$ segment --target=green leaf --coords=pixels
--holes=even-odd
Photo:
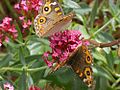
[[[75,2],[71,0],[63,0],[63,4],[64,3],[66,8],[80,8],[80,6]]]
[[[1,2],[0,5],[0,13],[3,15],[5,15],[5,10],[4,12]],[[1,18],[0,17],[0,19],[1,19]]]
[[[91,8],[76,8],[78,9],[74,9],[72,10],[76,12],[76,14],[84,15],[87,14],[91,11]]]
[[[115,81],[114,77],[112,76],[110,72],[103,67],[104,66],[95,65],[95,68],[93,68],[93,71],[96,76],[100,76],[105,78],[113,82]]]
[[[107,64],[108,62],[108,66],[113,72],[114,70],[114,58],[112,52],[108,53],[110,54],[106,54]]]
[[[12,59],[10,54],[8,54],[1,60],[0,61],[0,68],[3,67],[8,66],[11,59]]]
[[[40,88],[44,88],[46,86],[47,80],[43,79],[41,79],[38,84]]]
[[[63,87],[64,85],[65,90],[87,90],[87,87],[79,77],[79,76],[74,73],[71,68],[65,67],[63,68],[61,68],[55,72],[51,74],[47,77],[45,78],[50,81],[52,81],[50,82],[54,85],[61,86]]]
[[[93,25],[97,12],[99,6],[98,2],[99,3],[98,1],[100,0],[95,0],[94,4],[90,17],[90,24],[92,28],[93,26]]]
[[[16,22],[15,25],[16,23],[16,27],[18,34],[18,40],[22,42],[23,42],[23,38],[21,29],[20,28]]]
[[[0,81],[0,90],[4,90],[4,85],[3,81]]]
[[[98,36],[94,39],[97,41],[102,43],[106,43],[110,42],[114,40],[112,36],[107,32],[102,32],[100,33],[98,34],[100,35],[96,35]],[[110,47],[105,47],[107,48],[103,48],[104,51],[108,54],[109,54],[111,50]]]
[[[98,76],[100,77],[96,77],[96,86],[95,84],[96,89],[94,90],[107,90],[108,84],[107,82],[109,81],[105,78],[103,77]]]
[[[23,90],[27,90],[26,87],[27,87],[26,80],[27,76],[26,78],[26,73],[24,69],[20,77],[18,84],[18,89]]]
[[[84,84],[82,80],[79,80],[81,79],[77,76],[76,76],[73,81],[73,84],[71,85],[73,85],[71,90],[88,90],[88,88],[85,84],[85,82]]]
[[[75,30],[79,30],[81,32],[85,39],[88,39],[89,37],[89,35],[87,31],[84,26],[77,24],[76,24],[70,29]]]
[[[107,64],[107,61],[105,56],[100,52],[98,52],[97,50],[92,53],[93,56],[96,60],[101,61],[105,64]]]
[[[20,47],[19,50],[18,54],[19,52],[19,58],[21,62],[25,67],[26,63],[24,55],[24,51],[23,47]]]
[[[42,79],[44,75],[44,71],[46,70],[41,70],[40,72],[36,72],[32,73],[33,72],[30,73],[32,78],[36,84],[37,83],[38,83],[40,79]]]
[[[30,74],[26,76],[28,77],[27,78],[28,84],[27,82],[28,86],[29,87],[31,87],[29,86],[34,85],[33,79],[32,78]]]
[[[41,59],[42,55],[32,55],[25,57],[25,59],[28,63],[33,60],[37,60]]]
[[[31,55],[42,54],[46,51],[50,50],[49,43],[50,42],[46,39],[41,39],[37,37],[33,36],[28,38],[31,38],[31,41],[28,42],[28,46],[27,47],[29,48]],[[33,38],[32,39],[32,37],[33,37]]]
[[[114,14],[115,16],[118,11],[117,7],[115,6],[117,5],[115,5],[113,0],[109,0],[109,5],[112,12],[113,17],[114,16]]]

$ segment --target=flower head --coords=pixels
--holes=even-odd
[[[14,90],[14,87],[9,83],[5,83],[4,86],[4,90]]]
[[[25,30],[29,29],[32,24],[32,18],[37,17],[35,16],[39,14],[38,13],[39,9],[42,4],[42,0],[20,0],[20,2],[14,5],[14,7],[17,12],[20,16],[18,19],[21,21],[22,27],[22,32],[24,35],[22,36],[26,36],[27,31]]]
[[[24,15],[28,13],[29,15],[31,11],[32,14],[34,11],[34,13],[38,12],[39,9],[42,4],[42,1],[40,0],[20,0],[20,3],[15,4],[14,8],[20,13],[21,13],[21,10],[24,14]],[[33,13],[33,15],[34,15],[34,14]]]
[[[38,87],[34,86],[30,86],[29,90],[42,90]]]
[[[8,42],[9,40],[9,38],[16,39],[18,35],[17,32],[16,28],[15,28],[14,24],[10,24],[12,23],[12,18],[8,17],[5,17],[0,25],[0,46],[1,46],[3,41],[4,41]]]
[[[79,45],[86,44],[87,46],[87,43],[82,41],[83,37],[81,35],[80,31],[76,30],[67,30],[63,32],[61,32],[55,33],[55,34],[51,36],[49,40],[50,42],[50,46],[52,50],[52,51],[51,53],[47,53],[47,57],[44,53],[43,57],[44,57],[43,59],[48,62],[49,62],[49,64],[47,63],[49,66],[50,62],[48,59],[48,54],[52,56],[53,61],[50,63],[54,63],[54,61],[58,61],[61,62],[67,59],[71,52],[72,53],[78,46]]]

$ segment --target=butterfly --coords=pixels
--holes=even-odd
[[[46,37],[51,35],[57,32],[64,30],[69,24],[71,22],[74,15],[74,13],[69,13],[68,15],[64,15],[63,11],[59,3],[55,0],[44,0],[43,3],[43,4],[40,8],[39,13],[36,17],[34,21],[34,25],[36,34],[40,37]],[[88,87],[92,87],[93,83],[93,78],[92,76],[93,72],[91,67],[93,62],[93,60],[91,54],[86,45],[82,45],[78,47],[74,50],[74,52],[69,55],[68,59],[63,61],[64,62],[57,62],[56,66],[54,68],[53,66],[52,72],[56,71],[57,70],[61,67],[65,65],[65,64],[71,67],[74,71],[83,81]]]
[[[93,71],[91,67],[93,64],[93,59],[91,54],[86,45],[80,45],[82,46],[78,46],[69,56],[67,60],[63,60],[65,61],[59,63],[59,62],[53,67],[52,72],[54,72],[66,64],[66,65],[70,66],[73,70],[81,79],[88,87],[90,87],[95,88],[92,86],[94,86]]]
[[[64,30],[70,23],[71,22],[74,15],[74,13],[69,13],[68,15],[64,15],[63,11],[60,5],[57,1],[58,0],[43,0],[43,4],[40,8],[39,13],[34,20],[34,26],[36,34],[40,37],[46,37],[51,35],[57,32]]]

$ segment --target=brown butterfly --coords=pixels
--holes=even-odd
[[[88,46],[83,45],[78,47],[77,47],[75,51],[74,49],[74,53],[73,51],[69,56],[68,59],[63,62],[59,63],[57,63],[57,65],[53,68],[52,72],[57,70],[66,64],[71,67],[74,71],[83,81],[88,87],[93,87],[94,81],[93,83],[94,79],[93,81],[93,74],[92,76],[93,72],[91,66],[92,66],[93,60],[93,59],[90,52],[87,47]]]
[[[58,32],[64,29],[65,29],[66,26],[71,22],[74,15],[73,13],[67,14],[69,15],[64,15],[63,11],[59,3],[55,0],[44,0],[43,5],[41,8],[40,6],[39,15],[37,15],[34,21],[34,25],[36,33],[39,37],[45,37],[53,34],[54,33]],[[92,74],[93,72],[91,67],[93,60],[91,55],[87,47],[88,46],[83,45],[81,46],[80,46],[75,50],[74,51],[74,52],[69,55],[68,59],[63,61],[64,62],[57,62],[57,64],[53,69],[53,71],[55,71],[66,64],[67,65],[71,66],[71,67],[79,76],[83,81],[84,82],[85,82],[88,87],[92,87],[93,83],[93,79]]]
[[[64,15],[63,11],[59,3],[55,0],[44,0],[43,4],[40,8],[39,13],[36,17],[34,21],[34,26],[36,33],[39,37],[45,37],[53,34],[54,33],[58,32],[64,29],[66,28],[64,27],[67,27],[72,20],[72,19],[74,15],[73,13],[67,14],[69,15]]]

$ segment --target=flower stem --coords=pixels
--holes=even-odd
[[[114,20],[120,15],[120,12],[119,12],[111,19],[104,25],[94,33],[93,33],[89,39],[90,39],[98,33],[100,32],[105,28]]]
[[[0,72],[11,71],[15,71],[22,72],[23,70],[23,68],[19,68],[7,67],[2,67],[4,68],[0,68]],[[34,72],[43,70],[47,68],[47,66],[42,66],[44,67],[30,69],[27,68],[26,71],[29,72]]]
[[[112,88],[113,88],[120,82],[120,78],[118,78],[114,84],[113,82]]]
[[[48,66],[44,66],[39,68],[29,69],[26,71],[30,72],[35,72],[43,70],[47,68],[48,68]]]
[[[5,13],[3,9],[1,2],[0,5],[0,13],[3,15],[5,15]]]
[[[17,15],[14,10],[11,4],[10,5],[10,0],[4,0],[8,8],[15,18],[16,16],[17,18]]]

